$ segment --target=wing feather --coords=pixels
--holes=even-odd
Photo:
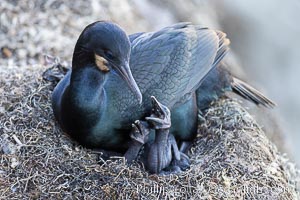
[[[164,104],[171,107],[179,101],[184,101],[188,99],[191,94],[195,91],[205,76],[223,57],[227,51],[226,35],[221,32],[217,32],[210,29],[192,25],[189,23],[179,23],[156,32],[144,33],[139,33],[130,37],[132,47],[131,50],[130,65],[134,77],[146,101],[153,95]]]

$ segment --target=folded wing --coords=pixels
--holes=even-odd
[[[150,96],[154,96],[162,103],[171,108],[177,103],[181,103],[187,100],[194,91],[198,88],[206,74],[220,62],[228,50],[228,46],[229,42],[224,33],[199,26],[195,26],[189,23],[179,23],[156,32],[134,34],[130,37],[132,48],[131,50],[130,65],[133,75],[144,97],[145,105],[150,104]]]

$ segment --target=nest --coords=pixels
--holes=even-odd
[[[299,198],[299,191],[300,173],[293,163],[279,153],[276,148],[267,138],[255,121],[236,101],[229,99],[223,99],[216,102],[206,111],[199,127],[198,137],[189,153],[192,164],[189,170],[181,173],[167,176],[150,175],[137,162],[128,167],[123,157],[114,157],[109,160],[103,160],[100,153],[80,146],[61,131],[54,119],[51,107],[50,98],[54,85],[52,81],[44,81],[41,76],[48,67],[44,66],[43,54],[59,55],[63,60],[69,60],[77,38],[81,30],[88,24],[97,20],[109,19],[117,22],[129,32],[145,31],[151,26],[138,12],[133,1],[102,0],[98,1],[93,0],[81,1],[44,0],[30,1],[2,0],[0,10],[0,46],[1,50],[0,71],[0,199],[166,199],[177,199],[295,199]]]
[[[233,199],[296,199],[299,194],[299,171],[285,158],[280,155],[275,147],[267,138],[255,121],[236,101],[229,99],[222,99],[214,103],[205,113],[198,131],[198,135],[189,153],[192,163],[190,169],[179,174],[164,176],[148,174],[139,164],[127,165],[123,157],[113,157],[109,160],[103,160],[99,152],[84,148],[73,141],[60,129],[56,123],[52,112],[50,99],[54,84],[48,81],[44,81],[41,76],[47,67],[40,65],[37,66],[1,68],[0,73],[1,100],[0,105],[0,157],[0,199],[76,199],[155,199],[159,198],[180,199],[192,198],[197,199]]]

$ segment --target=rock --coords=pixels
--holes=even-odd
[[[3,54],[5,58],[9,58],[12,57],[13,53],[12,52],[9,48],[5,47],[3,47],[2,50],[2,54]]]

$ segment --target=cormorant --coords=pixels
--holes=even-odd
[[[176,142],[190,141],[195,137],[197,126],[197,109],[207,105],[217,97],[223,95],[227,88],[232,88],[252,100],[257,99],[261,94],[249,89],[248,85],[231,76],[226,77],[225,85],[220,81],[226,71],[221,67],[220,62],[228,50],[229,41],[224,33],[189,23],[179,23],[162,29],[156,32],[138,33],[129,36],[117,25],[111,22],[99,21],[87,26],[79,37],[73,53],[72,68],[53,90],[52,103],[55,116],[63,130],[80,143],[88,147],[105,149],[125,153],[125,157],[130,161],[134,159],[142,145],[149,144],[146,164],[152,173],[158,173],[172,163],[180,163],[179,168],[184,168],[188,163],[188,157],[178,150]],[[151,128],[156,130],[155,138],[149,134]],[[256,103],[266,102],[267,98],[262,95],[264,101],[256,101]]]

